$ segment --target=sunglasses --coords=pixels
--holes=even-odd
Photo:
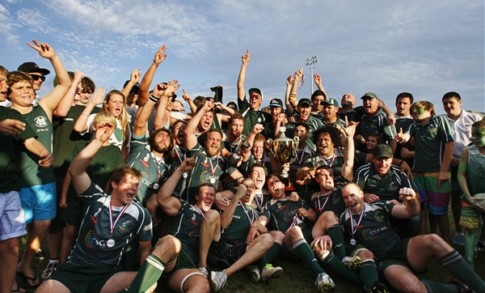
[[[45,76],[37,75],[30,75],[31,77],[34,81],[38,81],[40,79],[43,83],[46,79],[46,77]]]

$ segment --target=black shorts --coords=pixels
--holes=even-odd
[[[226,240],[221,238],[220,242],[213,242],[210,248],[208,258],[208,262],[213,266],[220,268],[227,268],[239,259],[246,251],[247,245],[244,243],[237,241]]]
[[[49,278],[60,282],[66,286],[70,290],[75,293],[84,293],[99,292],[107,281],[115,274],[119,272],[119,270],[115,268],[97,267],[86,267],[68,263],[60,264]]]

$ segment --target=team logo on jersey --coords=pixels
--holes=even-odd
[[[385,213],[382,209],[377,209],[376,211],[375,209],[374,217],[376,221],[380,222],[384,222],[386,218]]]
[[[213,179],[213,176],[211,172],[207,171],[204,171],[200,173],[199,181],[203,183],[212,183],[211,180],[212,177]]]
[[[48,125],[47,120],[47,118],[43,116],[38,116],[34,118],[35,125],[40,128],[46,127]]]
[[[133,221],[129,220],[127,220],[121,224],[118,228],[119,233],[123,234],[124,233],[128,233],[130,231],[131,223]]]
[[[98,239],[97,235],[94,230],[90,230],[86,235],[85,239],[84,240],[85,246],[90,249],[94,248],[95,246],[104,248],[108,247],[106,242],[108,241],[102,239]]]

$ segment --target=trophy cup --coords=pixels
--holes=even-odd
[[[299,141],[299,137],[295,136],[292,140],[285,135],[286,127],[281,127],[280,129],[281,135],[276,139],[270,142],[270,150],[274,157],[279,161],[281,166],[292,161],[296,156],[296,151],[298,147]],[[289,177],[288,171],[283,168],[280,174],[280,177],[285,179]]]

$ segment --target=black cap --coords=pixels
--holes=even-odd
[[[272,108],[276,108],[278,107],[283,108],[283,104],[282,100],[277,98],[273,98],[270,102],[269,107]]]
[[[32,62],[25,62],[18,67],[18,71],[21,71],[27,73],[40,73],[43,75],[47,75],[51,72],[49,70],[44,68],[40,68],[36,63]]]

